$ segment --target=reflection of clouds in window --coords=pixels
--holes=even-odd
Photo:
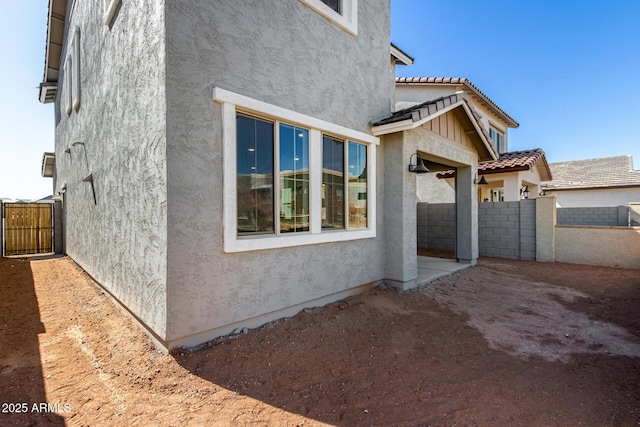
[[[358,144],[353,142],[349,142],[349,152],[348,156],[349,164],[349,176],[360,176],[365,172],[366,168],[366,146],[362,144]]]

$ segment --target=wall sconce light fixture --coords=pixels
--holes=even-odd
[[[476,177],[474,180],[474,184],[477,185],[489,185],[489,184],[484,175],[478,180],[477,176],[478,176],[476,172]]]
[[[520,194],[522,195],[524,199],[528,199],[529,195],[528,185],[524,185],[520,190]]]
[[[424,163],[423,159],[419,158],[416,153],[415,153],[411,155],[409,164],[408,169],[411,172],[419,174],[426,173],[430,172],[428,168],[424,165]],[[415,164],[412,163],[412,159],[414,158],[415,155],[416,159],[417,159]]]

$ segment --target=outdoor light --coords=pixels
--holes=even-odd
[[[478,176],[476,173],[476,177],[474,180],[474,184],[479,185],[490,185],[484,176],[482,176],[479,181],[477,177]]]
[[[419,174],[423,173],[427,173],[430,172],[428,168],[424,165],[424,161],[416,155],[418,154],[416,153],[415,153],[411,155],[410,159],[410,163],[408,169],[411,172]],[[411,163],[414,156],[418,159],[417,160],[416,164]]]
[[[524,199],[528,199],[529,195],[528,185],[524,185],[520,190],[520,194],[522,195]]]

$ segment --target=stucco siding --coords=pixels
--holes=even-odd
[[[597,189],[569,190],[555,191],[546,189],[545,192],[556,197],[558,207],[594,207],[625,206],[632,202],[640,202],[640,188],[612,188],[610,189]]]
[[[60,77],[61,85],[56,102],[56,192],[64,191],[64,206],[66,218],[66,250],[68,255],[129,309],[161,339],[165,338],[166,316],[166,245],[165,80],[164,7],[162,3],[133,0],[123,2],[111,28],[104,26],[103,2],[75,2],[73,13],[67,12],[67,33],[63,54],[65,58],[75,26],[80,29],[80,58],[73,58],[80,61],[80,106],[67,117],[62,98],[65,83],[64,69]],[[82,181],[91,174],[94,179],[95,204],[91,184]]]
[[[640,227],[555,226],[556,235],[555,246],[555,261],[560,262],[636,269],[640,268]]]
[[[223,253],[222,180],[223,163],[236,160],[224,157],[222,142],[222,115],[220,105],[213,102],[212,89],[217,87],[369,134],[369,121],[388,115],[393,82],[389,74],[389,2],[359,2],[358,35],[353,37],[297,0],[278,2],[253,2],[188,0],[167,3],[167,69],[168,273],[167,293],[168,313],[168,339],[174,342],[244,320],[260,316],[384,278],[383,222],[379,214],[376,239],[237,253]],[[383,188],[382,169],[383,151],[377,147],[378,189]],[[378,190],[378,212],[382,212],[383,198]]]

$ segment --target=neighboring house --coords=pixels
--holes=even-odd
[[[604,207],[623,206],[640,202],[640,170],[634,170],[632,155],[552,163],[548,164],[553,174],[553,181],[542,183],[545,194],[555,196],[557,205],[561,207]]]
[[[509,128],[516,128],[520,125],[474,84],[465,78],[405,77],[396,79],[396,106],[402,109],[428,100],[463,92],[468,96],[491,144],[500,157],[496,162],[479,166],[479,175],[484,175],[489,185],[479,187],[478,201],[513,201],[522,199],[525,191],[534,199],[538,194],[541,179],[550,180],[545,164],[535,165],[540,160],[545,161],[543,152],[542,157],[529,151],[523,152],[509,152]],[[452,178],[455,171],[444,171],[444,174],[424,174],[419,177],[418,199],[422,202],[437,203],[448,203],[455,201],[455,186],[452,179],[443,180],[438,178]],[[433,129],[448,125],[443,119],[433,122]]]
[[[456,167],[457,233],[456,256],[460,262],[472,266],[478,257],[477,194],[475,180],[478,162],[498,159],[489,136],[467,93],[457,93],[394,113],[394,66],[412,63],[412,58],[390,43],[390,1],[285,0],[272,2],[186,0],[179,2],[50,0],[44,77],[39,94],[42,102],[55,102],[55,147],[54,194],[64,203],[66,252],[118,300],[163,348],[195,345],[244,327],[256,327],[274,319],[289,316],[306,307],[324,305],[383,282],[406,290],[417,284],[416,175],[407,169],[417,156],[445,168]]]
[[[525,199],[535,199],[541,191],[541,182],[552,180],[552,175],[543,150],[537,147],[537,149],[521,151],[502,153],[496,161],[483,162],[478,165],[478,177],[484,177],[488,181],[487,185],[478,186],[478,199],[483,202],[514,201]],[[446,180],[450,187],[454,188],[455,170],[449,170],[437,174],[438,178]]]

